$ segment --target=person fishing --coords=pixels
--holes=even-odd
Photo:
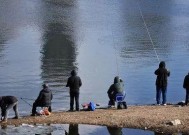
[[[110,86],[107,92],[109,98],[109,102],[108,105],[114,107],[115,107],[116,95],[119,93],[123,95],[123,99],[124,99],[126,94],[125,95],[124,86],[122,79],[121,80],[119,76],[116,76],[114,79],[114,83]]]
[[[183,87],[186,91],[185,104],[186,105],[188,105],[189,100],[188,102],[189,98],[189,72],[185,77],[183,83]]]
[[[80,87],[82,86],[82,82],[80,77],[78,75],[77,77],[77,72],[74,70],[71,71],[71,75],[68,79],[67,82],[66,87],[69,87],[70,89],[70,110],[68,111],[73,111],[74,109],[74,100],[75,98],[76,107],[76,111],[77,111],[81,110],[79,108],[79,101]]]
[[[7,122],[7,119],[10,108],[11,109],[12,107],[15,113],[15,115],[14,119],[18,119],[19,118],[18,109],[18,99],[14,96],[0,96],[0,101],[1,115],[1,119],[3,122]]]
[[[51,105],[51,101],[53,98],[52,92],[51,91],[48,86],[48,84],[43,84],[42,86],[43,88],[40,92],[37,98],[33,104],[32,111],[31,117],[32,116],[36,116],[37,113],[36,110],[37,107],[48,107],[48,111],[51,112],[52,112]]]
[[[162,93],[162,97],[163,99],[162,104],[165,105],[166,105],[166,101],[167,85],[167,80],[169,79],[167,79],[170,75],[170,70],[169,72],[166,68],[166,65],[164,61],[161,61],[159,64],[159,68],[155,70],[154,74],[157,75],[156,82],[156,97],[157,105],[160,105],[161,92]]]

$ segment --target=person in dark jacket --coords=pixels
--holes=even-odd
[[[48,107],[49,112],[52,112],[51,105],[51,101],[53,97],[51,90],[50,91],[47,84],[43,84],[43,86],[42,84],[43,88],[40,92],[37,98],[33,104],[32,111],[32,115],[30,116],[35,116],[37,114],[36,109],[38,107]]]
[[[160,101],[161,95],[162,92],[162,97],[163,99],[162,104],[165,105],[166,105],[166,98],[167,88],[168,76],[170,76],[170,70],[169,72],[166,68],[166,65],[164,61],[161,61],[159,65],[159,68],[156,70],[155,70],[154,74],[157,75],[156,82],[156,100],[158,105],[160,105]]]
[[[76,107],[76,111],[79,111],[79,94],[80,88],[82,84],[82,82],[79,76],[77,76],[77,72],[74,70],[71,71],[71,76],[68,78],[66,87],[69,87],[70,89],[70,111],[73,111],[74,109],[74,100],[75,98]]]
[[[188,105],[189,100],[188,102],[189,96],[189,72],[188,75],[185,76],[183,84],[183,88],[187,89],[186,90],[185,104],[186,105]]]
[[[11,108],[13,108],[13,109],[15,113],[15,117],[13,118],[18,119],[18,99],[14,96],[1,96],[0,99],[1,116],[1,120],[6,122],[7,120],[8,113]]]
[[[116,76],[114,79],[114,82],[110,87],[107,92],[109,99],[109,104],[107,105],[111,106],[115,106],[116,96],[118,93],[123,94],[125,96],[124,86],[123,81],[118,77],[120,76]]]

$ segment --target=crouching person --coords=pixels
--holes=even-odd
[[[116,76],[114,79],[114,82],[110,87],[107,92],[109,99],[109,104],[108,102],[109,107],[115,107],[115,103],[117,94],[121,94],[123,98],[122,100],[124,100],[126,94],[124,90],[124,86],[123,81],[118,77],[120,76]]]
[[[14,119],[18,119],[19,115],[18,114],[18,99],[16,97],[12,96],[1,96],[0,99],[1,116],[1,120],[5,122],[7,122],[7,119],[10,108],[11,109],[12,107],[15,113],[15,115]]]
[[[48,111],[50,112],[52,111],[51,108],[51,101],[53,97],[51,90],[50,91],[47,84],[43,84],[43,86],[42,84],[43,88],[40,92],[39,95],[33,104],[32,111],[32,112],[31,116],[35,116],[37,114],[36,109],[38,107],[48,107]]]

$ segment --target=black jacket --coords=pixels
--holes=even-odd
[[[74,69],[71,73],[71,77],[69,77],[67,83],[66,87],[69,87],[70,88],[70,92],[79,92],[79,88],[81,87],[82,83],[82,82],[79,76],[77,76],[77,74],[75,70]]]
[[[41,106],[51,106],[51,101],[53,97],[51,90],[47,89],[49,88],[45,88],[41,90],[38,97],[35,102]]]
[[[185,76],[183,84],[183,88],[187,89],[188,91],[189,89],[189,72],[188,75]]]
[[[165,62],[161,61],[163,62],[160,62],[159,67],[154,73],[155,73],[156,76],[157,74],[156,82],[156,86],[162,88],[163,87],[167,87],[167,79],[169,75],[170,77],[170,73],[165,67]]]
[[[6,106],[17,102],[18,100],[16,97],[12,96],[4,96],[0,97],[0,107],[2,108],[6,107]]]

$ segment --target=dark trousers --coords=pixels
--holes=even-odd
[[[185,103],[187,105],[189,101],[188,102],[189,98],[189,89],[186,89],[186,92]]]
[[[32,110],[32,114],[36,114],[37,113],[36,110],[37,107],[48,107],[48,111],[51,112],[52,112],[51,106],[46,106],[39,104],[41,103],[34,102],[33,105]]]
[[[79,92],[70,92],[70,110],[73,110],[74,108],[74,99],[76,104],[76,109],[78,112],[79,108]]]
[[[157,104],[160,104],[161,93],[162,95],[162,99],[163,97],[162,104],[166,104],[166,98],[167,88],[165,87],[156,87],[156,98]]]
[[[11,104],[10,104],[6,106],[6,107],[2,109],[2,115],[4,118],[4,120],[7,120],[8,114],[10,109],[13,108],[13,109],[15,113],[15,117],[18,117],[18,102],[16,102]]]
[[[115,95],[113,94],[108,94],[109,100],[109,101],[108,105],[115,106]]]

